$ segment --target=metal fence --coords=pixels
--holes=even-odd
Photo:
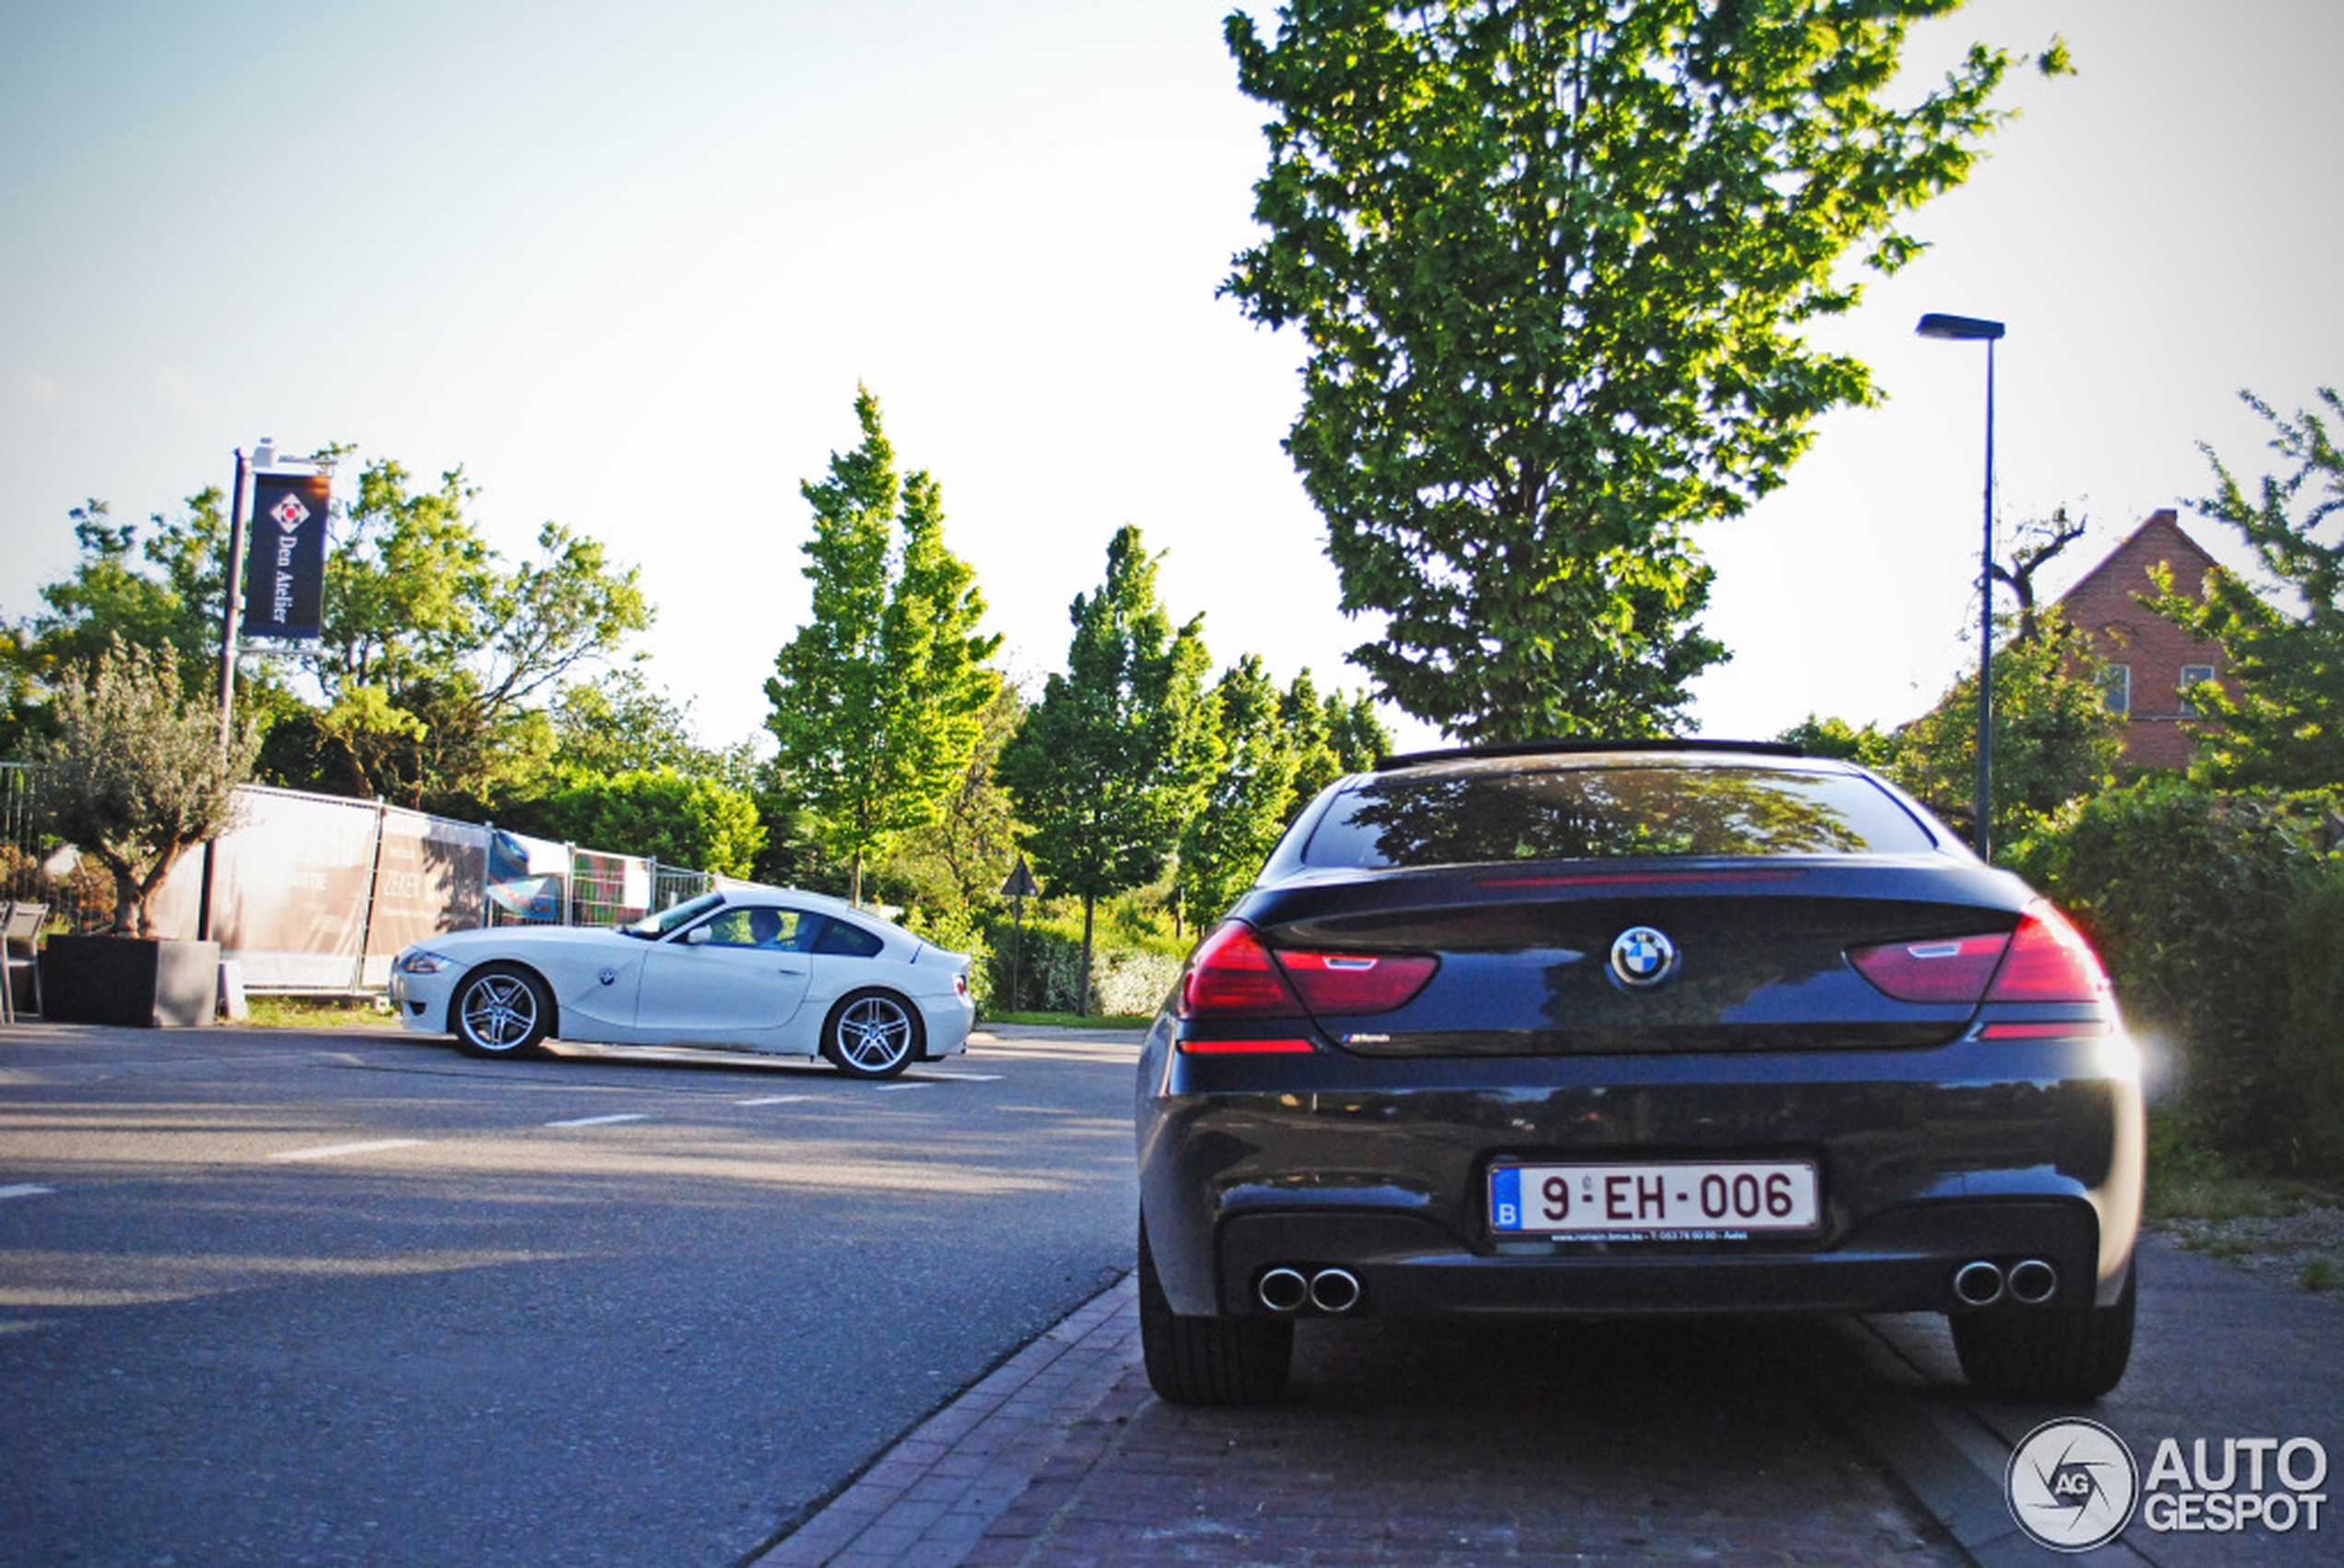
[[[499,834],[484,825],[450,823],[477,839],[523,845],[531,875],[519,879],[523,896],[475,896],[474,908],[491,924],[609,925],[666,908],[717,886],[721,879],[711,873],[632,856]],[[0,897],[42,901],[51,905],[51,929],[87,930],[111,923],[115,903],[112,877],[93,861],[36,830],[31,808],[32,771],[26,763],[0,762]],[[333,818],[351,813],[376,819],[387,810],[377,803],[254,787],[253,821],[233,835],[245,857],[262,856],[299,869],[284,878],[288,888],[312,893],[327,886],[334,870],[358,873],[367,885],[360,896],[371,901],[383,868],[378,848],[371,867],[317,861],[318,844],[289,830],[283,844],[269,844],[287,801],[307,801],[313,812],[331,806]],[[173,874],[174,884],[189,868],[185,861]],[[412,819],[420,815],[391,810],[389,815]],[[258,809],[274,801],[278,810]]]
[[[109,916],[114,904],[111,878],[102,868],[51,841],[45,843],[33,826],[31,811],[31,769],[23,763],[0,762],[0,897],[48,903],[53,923],[78,929]]]

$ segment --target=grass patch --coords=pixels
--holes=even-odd
[[[2152,1117],[2147,1215],[2173,1242],[2201,1254],[2290,1282],[2305,1293],[2344,1296],[2344,1256],[2336,1250],[2344,1231],[2344,1195],[2319,1184],[2285,1178],[2243,1174],[2173,1120]]]
[[[2243,1174],[2219,1154],[2191,1137],[2185,1128],[2165,1118],[2151,1118],[2146,1214],[2152,1220],[2199,1221],[2217,1225],[2243,1220],[2274,1219],[2301,1214],[2309,1208],[2344,1206],[2344,1197],[2319,1184],[2289,1178]]]
[[[387,999],[265,995],[247,997],[248,1024],[259,1027],[373,1028],[398,1028],[398,1020],[389,1009]]]
[[[978,1027],[995,1023],[1046,1025],[1098,1029],[1144,1029],[1153,1022],[1153,1015],[1118,1014],[1086,1016],[1065,1012],[1009,1011],[987,1014],[979,1023]]]

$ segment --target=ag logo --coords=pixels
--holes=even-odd
[[[1609,958],[1610,970],[1621,986],[1642,991],[1656,988],[1673,976],[1679,955],[1668,937],[1653,928],[1639,926],[1622,932],[1612,944]]]
[[[2015,1449],[2005,1475],[2006,1502],[2012,1516],[2025,1533],[2040,1545],[2060,1552],[2084,1552],[2111,1542],[2130,1522],[2140,1494],[2140,1475],[2130,1450],[2114,1432],[2096,1421],[2064,1418],[2038,1426]]]
[[[272,510],[270,514],[284,533],[294,533],[310,515],[309,510],[289,492]]]

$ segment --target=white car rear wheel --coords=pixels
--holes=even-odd
[[[883,1078],[897,1075],[922,1052],[922,1027],[916,1012],[901,998],[887,991],[868,990],[851,994],[835,1006],[824,1026],[821,1051],[842,1072],[859,1078]]]

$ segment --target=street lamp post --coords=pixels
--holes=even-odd
[[[1980,666],[1977,707],[1977,769],[1974,835],[1976,850],[1981,859],[1991,859],[1991,615],[1994,450],[1994,345],[2006,330],[2002,321],[1931,313],[1922,316],[1916,330],[1923,337],[1960,341],[1983,341],[1986,345],[1985,453],[1979,621]]]

